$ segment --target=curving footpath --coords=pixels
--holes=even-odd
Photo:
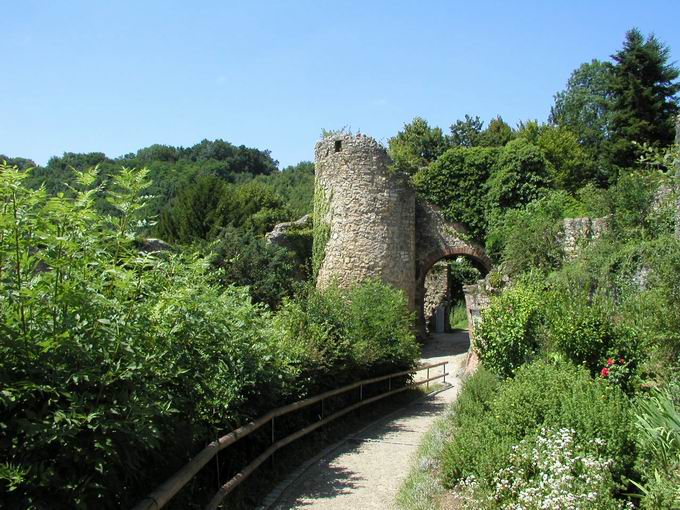
[[[466,360],[469,341],[467,331],[448,334],[437,334],[423,346],[422,362],[449,361],[447,381],[451,386],[430,396],[418,400],[393,413],[356,434],[347,438],[294,474],[292,482],[279,493],[275,492],[269,497],[265,508],[279,510],[305,509],[352,510],[392,509],[395,497],[402,482],[408,473],[411,461],[424,434],[431,426],[433,422],[457,396],[461,381],[460,376]]]

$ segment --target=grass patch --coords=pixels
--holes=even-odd
[[[447,492],[440,480],[441,459],[446,446],[451,440],[451,435],[453,431],[451,415],[452,410],[450,407],[445,416],[436,420],[431,428],[425,435],[416,455],[415,460],[407,477],[403,483],[397,495],[396,501],[398,508],[405,510],[433,510],[441,508],[441,502]]]
[[[452,308],[450,314],[450,320],[451,328],[455,330],[468,330],[468,320],[466,308],[464,301],[459,301]]]

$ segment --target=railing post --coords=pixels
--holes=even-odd
[[[445,385],[446,381],[446,367],[448,362],[445,362],[443,366],[443,382]]]
[[[427,367],[426,380],[426,389],[430,390],[429,389],[430,369],[428,368]]]
[[[324,399],[321,399],[321,420],[325,419],[324,418]]]
[[[391,376],[388,380],[388,392],[391,391]]]
[[[363,401],[363,384],[361,384],[360,387],[360,401]]]

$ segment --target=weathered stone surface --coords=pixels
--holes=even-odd
[[[325,200],[322,217],[316,217],[314,222],[323,222],[330,231],[317,278],[317,287],[324,288],[334,281],[343,286],[349,286],[370,278],[378,278],[404,291],[410,308],[418,312],[419,330],[424,333],[424,318],[423,313],[425,277],[435,262],[443,258],[463,255],[469,257],[486,273],[491,267],[491,262],[481,246],[469,241],[462,227],[447,221],[436,207],[417,199],[408,177],[390,170],[390,159],[385,149],[373,139],[364,135],[340,133],[325,138],[317,143],[315,150],[316,194],[315,200]]]
[[[487,285],[484,280],[480,280],[475,284],[463,286],[468,320],[468,330],[470,337],[471,345],[474,345],[477,335],[477,331],[482,321],[482,312],[489,307],[491,298],[491,292],[487,289]]]
[[[582,243],[589,240],[601,238],[607,227],[607,218],[596,218],[583,217],[579,218],[567,218],[563,220],[563,232],[561,242],[564,253],[567,259],[573,259],[578,255],[579,249]]]
[[[265,235],[266,240],[272,244],[291,249],[292,248],[288,232],[292,229],[299,229],[312,226],[312,217],[308,214],[297,220],[292,222],[286,222],[275,225],[272,231]]]
[[[427,273],[424,284],[425,288],[424,301],[424,316],[426,327],[428,332],[434,331],[434,325],[435,313],[439,307],[443,307],[445,319],[444,330],[450,330],[448,318],[450,310],[450,297],[451,297],[449,285],[449,267],[447,261],[439,261],[433,265],[432,269]]]
[[[373,139],[364,135],[337,134],[321,140],[316,146],[315,157],[317,190],[321,189],[328,204],[326,217],[322,219],[330,226],[330,236],[325,248],[325,256],[318,271],[317,286],[324,288],[334,281],[343,286],[348,286],[370,278],[379,278],[405,292],[410,306],[414,303],[415,259],[415,194],[406,177],[389,171],[390,160],[384,148]]]

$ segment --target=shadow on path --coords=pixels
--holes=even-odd
[[[378,508],[388,508],[387,502],[392,501],[401,481],[408,471],[411,458],[424,434],[430,427],[435,417],[441,416],[454,398],[460,380],[456,376],[464,354],[469,350],[469,340],[467,330],[451,333],[434,335],[423,344],[421,363],[449,360],[448,370],[453,387],[440,393],[417,400],[375,422],[365,429],[349,436],[336,448],[310,465],[289,485],[271,508],[285,510],[298,508],[341,509],[359,510]]]

